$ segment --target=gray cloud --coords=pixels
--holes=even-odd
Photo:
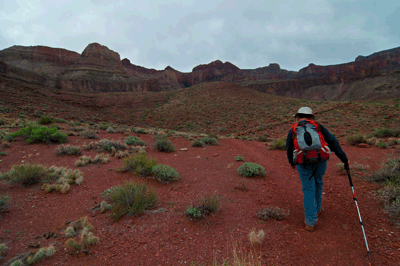
[[[119,53],[121,57],[130,59],[132,63],[149,68],[163,69],[168,65],[182,72],[189,72],[193,67],[215,60],[228,61],[244,69],[261,67],[278,62],[283,69],[297,70],[311,63],[323,65],[343,63],[352,61],[359,55],[368,55],[375,52],[399,46],[400,31],[398,27],[400,15],[400,10],[397,6],[397,1],[349,1],[319,0],[299,1],[289,0],[273,1],[183,0],[117,1],[95,0],[67,1],[33,0],[26,1],[18,0],[0,2],[0,50],[13,45],[43,45],[63,48],[81,53],[89,43],[98,42]]]

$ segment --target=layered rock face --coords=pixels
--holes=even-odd
[[[0,51],[0,74],[9,76],[20,80],[62,90],[81,92],[147,91],[174,90],[189,87],[200,83],[220,81],[235,83],[263,92],[289,97],[334,100],[346,97],[354,87],[345,85],[368,78],[381,76],[386,72],[400,71],[400,47],[366,56],[358,56],[354,62],[330,66],[320,66],[311,64],[298,72],[281,69],[279,65],[275,63],[256,69],[241,69],[229,62],[224,63],[219,60],[197,66],[189,73],[182,73],[169,66],[162,70],[149,69],[132,64],[128,59],[121,60],[119,54],[98,43],[92,43],[87,46],[81,54],[63,49],[40,46],[29,47],[15,46]],[[391,75],[390,82],[370,91],[371,95],[383,90],[389,92],[399,89],[394,85],[398,79]],[[358,85],[357,90],[362,89]]]

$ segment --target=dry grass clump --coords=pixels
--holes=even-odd
[[[273,142],[269,144],[268,149],[273,150],[286,150],[286,139],[282,138],[281,139],[277,139],[273,141]]]
[[[365,136],[359,133],[351,135],[346,138],[347,143],[348,143],[353,146],[355,146],[361,143],[367,143],[367,141]]]
[[[154,144],[154,148],[159,151],[164,152],[171,152],[175,151],[175,149],[170,141],[167,136],[162,135],[158,135],[155,137]]]
[[[273,207],[271,206],[263,210],[261,210],[257,213],[257,217],[260,219],[264,220],[268,220],[271,218],[275,219],[276,220],[281,220],[287,217],[288,216],[290,211],[289,210],[285,210],[278,207]]]
[[[257,245],[261,245],[263,243],[265,234],[263,230],[259,230],[256,234],[256,231],[254,229],[248,234],[250,244],[254,246]]]
[[[76,167],[85,166],[89,164],[104,164],[110,161],[109,155],[103,154],[97,154],[93,159],[89,156],[81,156],[75,163],[75,165]]]
[[[95,149],[98,151],[107,151],[111,153],[113,148],[116,150],[125,150],[127,147],[128,146],[124,143],[119,142],[121,141],[116,141],[105,139],[103,139],[97,142],[90,142],[89,145],[83,145],[84,150],[88,150]]]
[[[77,156],[83,153],[80,147],[79,146],[75,146],[60,144],[55,150],[56,155],[60,156],[65,155],[73,155]]]
[[[85,130],[81,132],[80,135],[81,136],[86,139],[97,139],[100,137],[92,130]]]

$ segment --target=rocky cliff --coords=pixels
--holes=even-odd
[[[62,90],[80,92],[148,91],[173,90],[189,87],[200,83],[221,81],[235,83],[259,91],[289,97],[334,100],[346,98],[354,98],[352,90],[360,90],[362,86],[352,86],[348,84],[371,78],[378,77],[382,78],[387,74],[400,70],[400,47],[380,52],[367,56],[358,56],[354,62],[328,66],[321,66],[310,64],[298,72],[281,69],[279,65],[275,63],[255,69],[241,69],[229,62],[224,63],[219,60],[197,66],[189,73],[182,73],[168,66],[163,70],[148,69],[144,67],[135,65],[125,58],[121,61],[119,54],[98,43],[92,43],[87,46],[81,54],[63,49],[40,46],[29,47],[15,46],[0,51],[0,74],[12,77],[24,81]],[[381,89],[371,88],[368,98],[374,98],[384,87],[387,92],[391,91],[396,94],[398,89],[395,85],[397,75],[392,75],[388,84],[376,84]]]

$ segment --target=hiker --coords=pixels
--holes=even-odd
[[[305,213],[305,226],[307,231],[314,231],[314,228],[322,211],[321,207],[322,199],[323,177],[327,167],[327,161],[331,152],[335,152],[336,156],[344,163],[345,169],[349,169],[348,158],[341,148],[336,138],[323,126],[317,122],[311,108],[307,107],[301,107],[295,115],[294,115],[296,122],[292,127],[288,134],[286,143],[287,155],[288,160],[293,169],[297,168],[298,173],[302,184],[304,213]]]

